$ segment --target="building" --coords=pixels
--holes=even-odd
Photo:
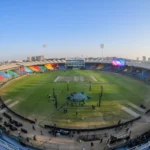
[[[41,56],[37,56],[27,57],[27,61],[40,61],[44,60],[44,56],[42,54]]]
[[[143,62],[147,61],[146,60],[146,56],[143,56]]]
[[[32,61],[32,57],[27,57],[27,61]]]
[[[139,61],[139,57],[137,57],[137,61]]]
[[[148,62],[150,62],[150,56],[148,59]]]
[[[32,56],[32,61],[36,61],[36,57],[34,56]]]
[[[44,56],[36,56],[36,61],[40,61],[44,60]]]

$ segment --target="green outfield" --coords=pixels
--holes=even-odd
[[[142,82],[129,77],[113,73],[103,72],[98,71],[80,70],[71,70],[66,72],[62,71],[55,71],[37,74],[27,75],[19,79],[15,79],[0,89],[0,94],[4,100],[11,109],[20,114],[31,119],[37,118],[43,124],[48,124],[55,123],[59,126],[72,127],[87,127],[106,126],[111,125],[117,123],[119,119],[126,121],[133,118],[130,114],[122,110],[120,106],[124,106],[129,107],[126,102],[130,102],[137,105],[143,104],[150,108],[150,86]],[[83,92],[92,98],[88,100],[82,105],[78,103],[73,103],[73,107],[70,102],[66,103],[68,95],[73,92]],[[53,99],[49,99],[48,95],[53,95],[53,87],[58,98],[58,109],[55,108],[54,101]],[[97,106],[99,98],[100,86],[102,85],[104,89],[103,97],[102,98],[101,107]],[[91,82],[91,91],[89,91],[89,82]],[[68,109],[68,113],[64,113],[64,109]],[[96,106],[95,109],[92,109],[92,105]],[[67,89],[67,82],[69,87],[69,92]]]

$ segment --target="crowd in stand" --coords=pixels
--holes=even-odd
[[[135,139],[132,140],[132,139],[128,141],[127,145],[128,145],[129,148],[133,147],[147,143],[150,139],[150,130],[146,132],[139,136]]]

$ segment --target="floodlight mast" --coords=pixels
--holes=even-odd
[[[102,61],[103,59],[103,52],[104,44],[100,44],[100,48],[102,49]]]

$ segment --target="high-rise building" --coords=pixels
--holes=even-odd
[[[27,61],[32,61],[32,57],[27,57]]]
[[[146,56],[143,56],[143,62],[147,61],[146,60]]]
[[[36,61],[36,57],[34,56],[32,56],[32,61]]]
[[[39,61],[39,56],[36,56],[36,61]]]
[[[137,57],[137,61],[139,61],[139,57]]]
[[[37,56],[27,57],[27,61],[40,61],[44,60],[44,56],[42,54],[41,56]]]
[[[150,56],[148,59],[148,62],[150,62]]]
[[[36,61],[40,61],[44,60],[44,56],[36,56]]]

